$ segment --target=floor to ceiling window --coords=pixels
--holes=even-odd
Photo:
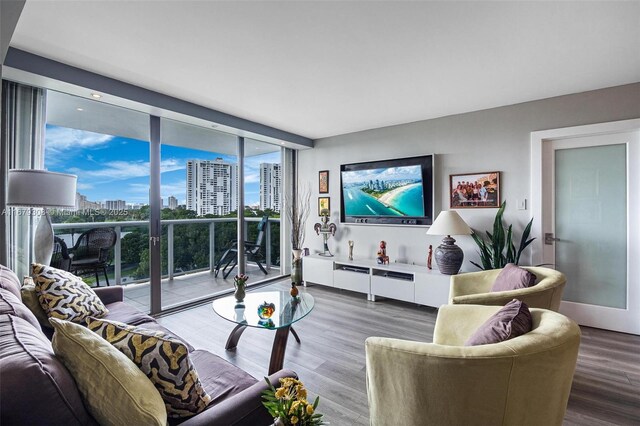
[[[66,246],[71,256],[71,262],[64,262],[63,253],[59,251],[51,262],[53,266],[64,265],[80,275],[89,285],[125,285],[125,295],[129,302],[144,310],[149,311],[149,289],[137,285],[149,279],[149,260],[144,251],[148,245],[149,191],[149,116],[143,113],[87,99],[53,91],[47,91],[47,119],[44,148],[44,167],[51,171],[75,174],[78,178],[75,209],[51,211],[56,236],[60,239],[56,244]],[[81,247],[90,236],[100,235],[108,237],[109,232],[115,236],[114,244],[107,243],[109,252],[106,267],[80,267],[82,259]]]
[[[233,276],[225,280],[222,273],[216,276],[216,264],[223,252],[235,241],[237,229],[236,213],[238,204],[237,193],[238,170],[236,153],[237,137],[211,128],[163,118],[161,122],[161,182],[162,214],[162,304],[164,308],[205,297],[233,287]]]
[[[282,150],[279,146],[252,139],[244,138],[244,192],[246,245],[245,250],[245,269],[250,278],[249,284],[265,279],[271,274],[280,273],[280,221],[283,204],[282,189],[283,176],[282,163]]]
[[[124,286],[125,300],[143,311],[155,312],[232,290],[234,276],[242,270],[250,276],[249,285],[279,276],[288,269],[281,256],[280,212],[284,209],[283,187],[285,150],[277,139],[267,142],[219,131],[217,125],[190,117],[177,120],[162,118],[104,102],[99,96],[84,97],[48,90],[46,98],[46,124],[43,148],[45,169],[78,175],[78,183],[75,209],[50,210],[58,243],[66,247],[72,259],[65,267],[78,274],[91,286]],[[93,231],[113,233],[115,240],[107,249],[109,254],[105,268],[81,270],[75,262],[81,257],[78,247],[86,234]],[[239,216],[244,217],[242,229],[244,233],[238,242]],[[51,264],[58,267],[64,255],[57,253]],[[244,256],[238,255],[244,245]],[[244,153],[239,162],[238,152]]]

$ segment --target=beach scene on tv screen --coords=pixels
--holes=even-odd
[[[345,214],[347,216],[424,216],[423,187],[421,166],[410,166],[380,168],[342,172],[342,185]]]

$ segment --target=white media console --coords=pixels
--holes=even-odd
[[[375,296],[380,296],[435,307],[448,303],[450,277],[422,266],[394,263],[387,265],[377,264],[376,260],[364,259],[349,260],[337,257],[326,257],[317,255],[303,257],[303,280],[307,283],[314,283],[367,294],[368,300],[375,301]]]

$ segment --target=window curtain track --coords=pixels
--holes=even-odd
[[[41,210],[6,206],[8,175],[8,169],[42,169],[44,165],[44,142],[46,123],[46,90],[4,80],[2,80],[2,130],[0,146],[1,161],[0,170],[2,182],[2,193],[0,193],[0,230],[3,235],[0,253],[0,262],[15,271],[19,276],[28,275],[33,251],[33,233],[39,217],[36,213]]]

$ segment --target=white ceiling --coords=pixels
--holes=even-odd
[[[241,117],[315,139],[335,135],[640,81],[640,2],[507,2],[291,1],[279,2],[257,1],[27,1],[11,42],[13,47]]]
[[[145,141],[149,141],[149,115],[138,111],[113,105],[109,103],[49,90],[47,94],[47,124],[88,131],[102,134],[120,136]],[[163,118],[161,124],[162,144],[178,146],[230,155],[237,155],[237,137],[232,134],[216,130],[196,121],[192,123]],[[280,145],[260,141],[245,137],[245,157],[256,156],[280,151]]]

